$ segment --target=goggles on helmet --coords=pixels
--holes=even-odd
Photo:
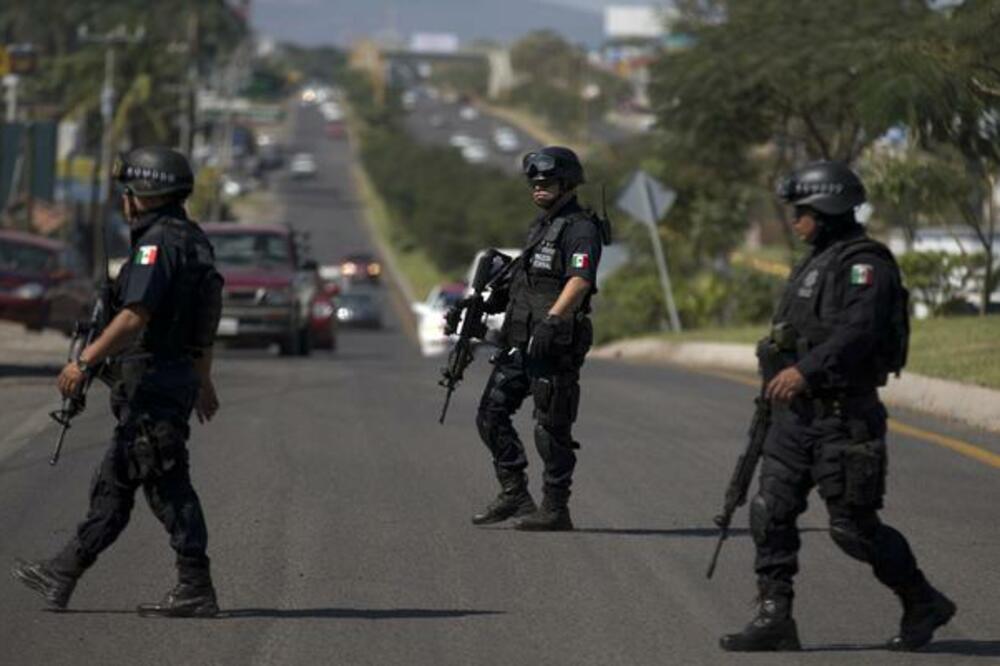
[[[544,153],[536,152],[532,152],[525,155],[522,161],[522,168],[525,175],[530,179],[549,178],[553,178],[557,166],[556,159],[552,156]]]

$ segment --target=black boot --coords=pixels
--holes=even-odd
[[[472,523],[476,525],[491,524],[501,522],[509,518],[527,515],[536,510],[536,505],[527,488],[527,476],[522,472],[514,472],[498,470],[497,474],[502,490],[498,495],[482,512],[475,514],[472,518]]]
[[[178,584],[166,594],[160,602],[139,605],[136,609],[139,615],[145,617],[175,617],[186,618],[190,617],[205,618],[217,616],[219,610],[208,567],[195,569],[180,568]]]
[[[569,489],[551,489],[547,488],[540,508],[516,522],[513,527],[518,530],[529,531],[570,531],[574,529],[568,507]]]
[[[760,587],[759,605],[756,617],[739,633],[724,635],[720,640],[720,646],[723,650],[739,652],[774,651],[797,651],[801,649],[795,621],[791,616],[792,602],[792,593],[790,586],[762,583]]]
[[[46,602],[54,608],[63,609],[67,606],[69,600],[75,588],[80,572],[70,572],[61,570],[49,561],[38,561],[30,562],[17,559],[11,570],[13,577],[28,587],[42,595]]]
[[[922,573],[918,571],[913,581],[893,589],[894,593],[900,598],[904,611],[900,624],[900,633],[889,640],[888,649],[896,651],[911,651],[919,649],[931,641],[935,630],[948,622],[956,612],[957,608],[953,602],[927,582]]]

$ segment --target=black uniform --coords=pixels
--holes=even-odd
[[[526,348],[536,325],[544,319],[569,279],[577,275],[594,285],[601,254],[601,233],[592,213],[582,209],[573,198],[549,220],[543,215],[531,227],[526,245],[529,249],[512,272],[502,336],[503,345],[491,360],[495,366],[482,396],[477,416],[477,424],[481,437],[491,453],[501,481],[512,474],[521,475],[527,464],[523,445],[510,420],[528,395],[533,395],[536,446],[544,465],[544,484],[546,497],[558,497],[565,506],[576,462],[575,450],[580,446],[572,438],[572,425],[576,418],[580,396],[579,373],[593,336],[589,313],[589,297],[572,320],[557,336],[554,352],[548,357],[533,360],[527,356]]]
[[[831,538],[850,556],[870,564],[880,582],[895,589],[920,575],[906,538],[878,519],[877,510],[881,508],[886,470],[886,412],[877,395],[877,387],[886,383],[890,355],[896,352],[900,311],[905,305],[899,272],[888,249],[865,236],[862,228],[854,224],[839,235],[822,240],[793,272],[776,316],[776,325],[790,326],[792,341],[783,341],[787,363],[794,363],[808,382],[809,394],[774,406],[772,425],[764,445],[759,494],[751,501],[751,527],[757,547],[756,570],[763,584],[791,590],[792,579],[798,570],[797,556],[800,544],[796,520],[806,507],[806,496],[815,485],[829,510]]]
[[[112,389],[112,409],[118,422],[110,447],[95,474],[91,489],[89,514],[54,564],[77,575],[93,564],[100,553],[114,542],[129,521],[136,491],[141,487],[151,509],[169,533],[181,580],[194,583],[210,580],[206,527],[199,499],[190,481],[186,443],[189,433],[188,423],[200,385],[191,359],[211,344],[218,323],[222,278],[214,269],[211,245],[198,226],[189,221],[181,204],[171,204],[144,214],[132,224],[131,255],[114,283],[112,316],[125,307],[140,305],[151,314],[148,325],[134,345],[115,360]]]

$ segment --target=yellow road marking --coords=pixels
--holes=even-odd
[[[946,448],[959,454],[996,468],[1000,470],[1000,455],[964,441],[951,437],[919,428],[899,421],[895,419],[889,419],[888,426],[891,431]],[[710,369],[697,369],[699,372],[749,386],[756,387],[761,386],[759,380],[753,379],[746,375]]]
[[[935,444],[952,450],[960,454],[991,466],[1000,469],[1000,456],[977,446],[954,438],[921,429],[898,421],[894,419],[889,419],[889,426],[892,431]]]

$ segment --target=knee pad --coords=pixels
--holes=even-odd
[[[868,563],[873,561],[875,549],[871,533],[856,521],[845,519],[836,519],[831,521],[829,530],[831,538],[846,554],[857,560]]]
[[[766,537],[771,521],[771,514],[766,497],[759,493],[751,500],[749,511],[749,521],[751,534],[755,544],[762,545],[765,541]]]

